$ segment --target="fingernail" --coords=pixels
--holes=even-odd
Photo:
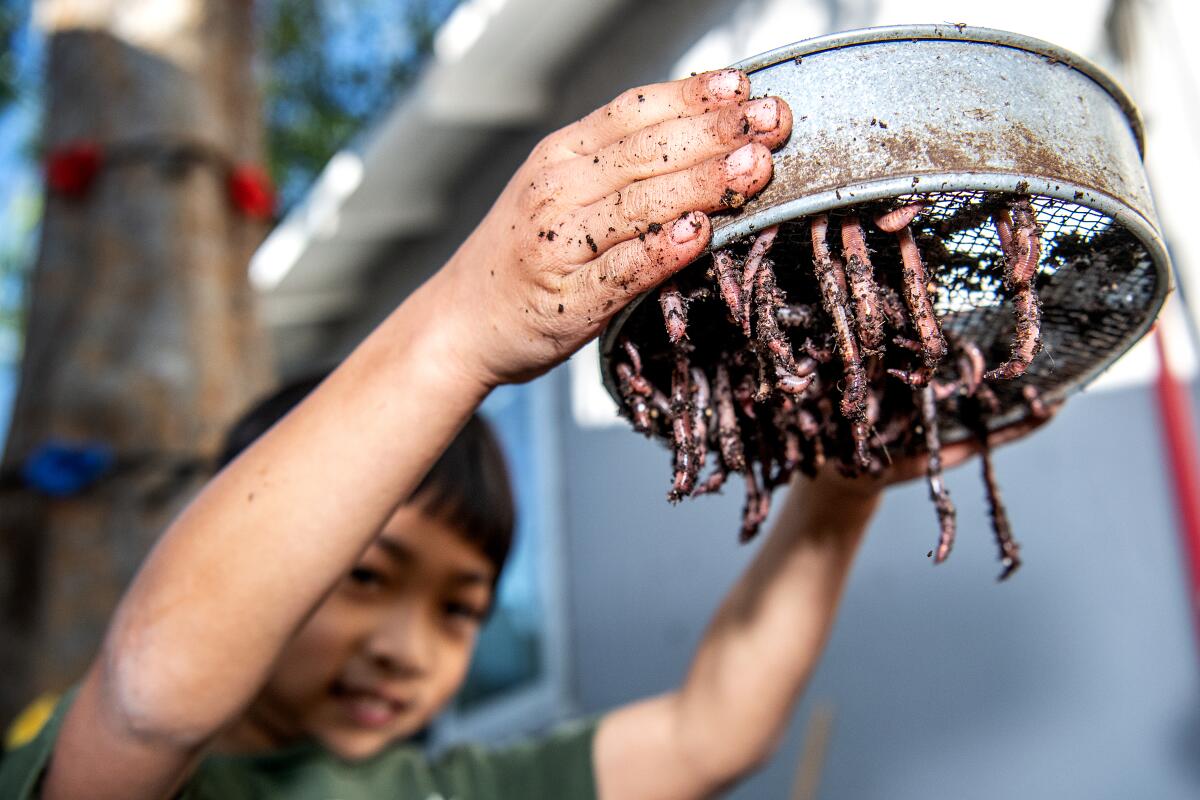
[[[742,93],[742,74],[736,70],[723,70],[712,75],[708,80],[708,86],[710,91],[714,96],[722,98],[732,98],[738,96]]]
[[[695,240],[703,227],[700,215],[696,212],[690,212],[677,220],[671,228],[671,239],[678,244],[683,244]]]
[[[748,144],[734,151],[726,157],[726,163],[727,171],[731,174],[739,174],[748,172],[753,168],[755,161],[755,150],[753,144]]]
[[[755,131],[760,132],[765,132],[773,130],[778,126],[779,118],[779,111],[777,102],[773,99],[767,98],[755,102],[745,107],[744,112],[746,117]]]

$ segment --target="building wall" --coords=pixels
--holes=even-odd
[[[926,558],[938,528],[924,484],[892,490],[858,559],[829,648],[777,755],[764,770],[728,795],[740,799],[789,797],[807,724],[818,706],[832,711],[833,725],[818,797],[837,798],[1191,798],[1200,792],[1200,688],[1197,681],[1197,653],[1152,393],[1141,389],[1077,397],[1045,431],[997,454],[997,468],[1026,564],[1007,584],[995,583],[998,567],[975,461],[950,473],[949,483],[960,512],[960,541],[948,563],[933,569]],[[589,714],[674,686],[681,679],[707,619],[754,551],[735,542],[741,502],[739,489],[669,507],[664,498],[671,473],[668,452],[626,430],[581,430],[565,419],[563,442],[576,689],[581,709]]]

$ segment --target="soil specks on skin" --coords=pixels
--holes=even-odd
[[[561,314],[565,312],[565,307],[561,302],[558,306],[557,310],[559,314]]]
[[[552,230],[546,233],[546,239],[549,241],[553,241],[557,237],[557,233]]]
[[[656,222],[652,222],[648,227],[648,232],[652,234],[658,234],[662,229],[662,225]]]
[[[597,156],[595,156],[592,163],[594,164],[598,164],[599,162],[599,157]]]
[[[746,200],[745,196],[731,188],[727,187],[724,192],[719,201],[722,206],[726,208],[739,208],[745,204]]]
[[[546,234],[545,230],[540,230],[538,233],[538,239],[545,238]]]
[[[588,245],[593,253],[598,253],[598,248],[591,234],[587,234],[585,238]]]
[[[643,103],[645,100],[645,96],[642,94],[638,94],[637,97],[639,103]]]

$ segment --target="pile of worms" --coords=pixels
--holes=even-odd
[[[1004,292],[1015,316],[1008,354],[989,366],[978,343],[943,330],[923,249],[934,245],[913,235],[926,203],[918,201],[864,215],[859,208],[787,222],[790,232],[803,231],[802,263],[777,263],[779,226],[761,230],[748,243],[713,251],[710,262],[680,274],[656,290],[662,328],[656,336],[636,336],[637,326],[625,326],[612,351],[611,367],[626,415],[637,431],[669,438],[674,453],[670,501],[719,491],[733,475],[740,475],[747,491],[739,538],[751,540],[769,513],[772,491],[798,471],[812,476],[828,463],[850,476],[879,475],[897,454],[926,453],[928,486],[940,529],[931,557],[939,564],[949,556],[956,534],[956,511],[943,478],[939,414],[948,414],[980,442],[983,479],[1004,580],[1022,564],[996,481],[987,440],[988,420],[1000,412],[993,382],[1020,379],[1041,348],[1041,309],[1035,289],[1042,233],[1030,197],[1016,194],[994,203],[985,211],[999,243]],[[1025,385],[1021,394],[1031,416],[1044,417],[1047,412],[1033,385]],[[780,276],[787,277],[788,291],[779,288]]]

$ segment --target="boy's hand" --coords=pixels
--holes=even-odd
[[[453,357],[486,386],[529,379],[559,363],[593,337],[628,302],[700,256],[712,235],[707,213],[739,205],[766,185],[772,174],[770,150],[785,142],[793,122],[788,106],[777,97],[749,101],[749,80],[741,72],[725,70],[630,90],[588,116],[546,137],[519,169],[484,220],[433,282]]]

